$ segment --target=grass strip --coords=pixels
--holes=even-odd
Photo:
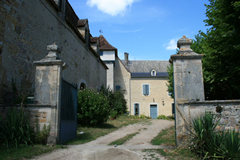
[[[161,131],[156,137],[151,140],[151,144],[156,145],[160,145],[175,146],[175,130],[174,126],[169,128],[168,128]]]
[[[0,159],[3,160],[19,160],[32,158],[41,154],[50,152],[56,149],[65,148],[65,147],[60,145],[52,146],[40,145],[26,146],[24,145],[17,148],[13,148],[9,149],[5,148],[0,148]]]
[[[140,132],[136,132],[132,134],[129,134],[125,136],[110,143],[109,145],[121,145],[125,143],[125,142],[129,140],[137,134]]]

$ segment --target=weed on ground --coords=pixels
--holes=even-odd
[[[86,143],[94,140],[100,137],[110,133],[124,126],[125,126],[136,123],[150,123],[150,120],[148,119],[141,119],[135,116],[131,116],[123,115],[113,120],[108,120],[106,123],[95,127],[83,126],[79,126],[78,129],[77,134],[77,138],[74,140],[68,143],[73,145]]]

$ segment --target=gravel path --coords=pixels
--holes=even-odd
[[[91,142],[85,144],[68,146],[68,148],[66,149],[57,150],[51,153],[47,154],[34,158],[34,160],[139,160],[143,159],[150,160],[159,159],[164,160],[164,157],[157,155],[152,152],[143,152],[144,149],[152,149],[163,148],[160,146],[154,146],[149,143],[161,130],[169,127],[174,125],[174,121],[160,120],[151,120],[151,123],[139,123],[123,127],[109,134],[99,138]],[[140,133],[136,135],[131,139],[124,144],[119,146],[109,146],[108,144],[114,141],[127,135],[128,134],[138,132]]]

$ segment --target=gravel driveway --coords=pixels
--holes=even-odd
[[[153,138],[158,135],[159,132],[163,129],[168,128],[174,125],[174,121],[162,120],[151,120],[151,123],[139,123],[126,126],[119,129],[107,135],[101,137],[91,142],[85,144],[68,146],[68,148],[66,149],[57,150],[51,153],[45,154],[34,158],[34,160],[134,160],[149,159],[153,159],[151,155],[150,157],[147,152],[141,151],[145,149],[150,149],[163,148],[160,146],[154,146],[150,143]],[[136,135],[131,139],[122,145],[118,146],[109,146],[108,144],[114,141],[127,135],[128,134],[138,132],[140,133]],[[158,156],[155,158],[164,159],[164,157]]]

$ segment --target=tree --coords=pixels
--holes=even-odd
[[[240,33],[240,4],[239,0],[209,0],[210,4],[206,5],[206,13],[207,19],[204,21],[209,28],[206,33],[201,32],[195,37],[196,39],[193,44],[192,47],[193,50],[198,53],[204,53],[205,55],[203,59],[203,68],[204,76],[205,94],[207,99],[240,99],[240,39],[239,37]]]
[[[167,87],[168,87],[168,91],[173,99],[174,97],[174,93],[173,78],[173,65],[171,62],[170,64],[167,69],[167,70],[169,77]]]

